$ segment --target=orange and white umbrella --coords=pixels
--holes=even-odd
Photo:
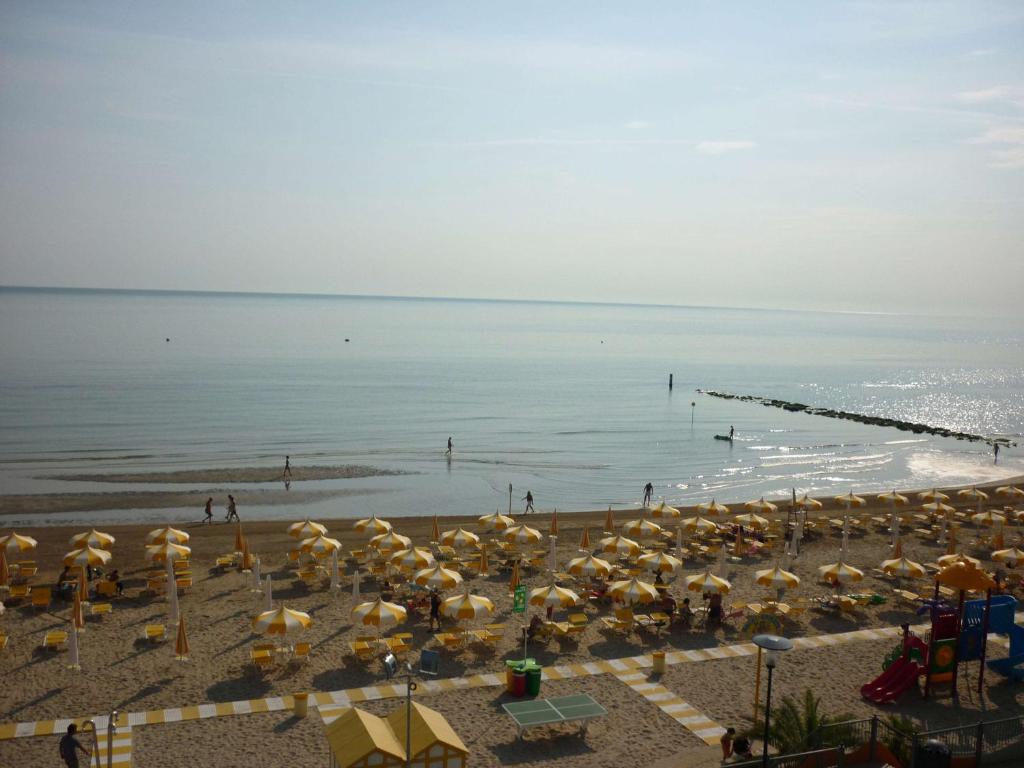
[[[1006,517],[1000,513],[989,510],[984,512],[972,515],[971,519],[975,524],[987,527],[992,527],[998,525],[1003,525],[1006,521]]]
[[[767,519],[751,513],[734,516],[734,520],[741,525],[756,530],[767,530],[769,523]]]
[[[182,615],[179,620],[175,644],[175,655],[177,660],[182,661],[187,661],[190,651],[190,647],[187,636],[184,617]]]
[[[660,598],[658,591],[654,585],[640,580],[635,577],[627,580],[613,582],[609,587],[609,591],[614,598],[627,604],[639,603],[644,604],[651,603]]]
[[[635,520],[628,521],[622,525],[622,531],[624,535],[647,538],[658,536],[662,532],[662,527],[653,521],[643,518]]]
[[[802,497],[796,500],[796,506],[804,510],[820,510],[823,506],[819,500],[811,498],[806,492]]]
[[[989,498],[987,493],[976,488],[973,486],[971,487],[957,491],[957,496],[962,499],[975,501],[986,500]]]
[[[443,532],[440,540],[443,545],[462,548],[474,548],[479,546],[479,535],[461,528]]]
[[[319,535],[303,540],[300,545],[300,551],[319,557],[327,555],[340,549],[341,544],[338,540],[321,535]]]
[[[699,574],[689,576],[685,578],[686,589],[689,591],[705,593],[710,592],[715,592],[721,594],[728,593],[731,589],[731,583],[727,580],[711,573],[709,569],[704,572]]]
[[[106,564],[111,558],[111,553],[106,550],[89,547],[84,547],[73,551],[66,554],[63,559],[63,564],[69,566],[90,566],[95,567]]]
[[[327,531],[327,527],[317,522],[312,521],[307,518],[303,521],[292,524],[288,526],[287,531],[288,535],[299,540],[303,540],[320,536],[326,535]]]
[[[37,542],[34,538],[12,532],[12,533],[0,537],[0,544],[9,554],[13,555],[32,550],[37,546]]]
[[[311,617],[306,613],[282,606],[276,609],[263,612],[253,618],[251,623],[254,630],[262,634],[271,635],[284,635],[294,631],[307,629],[312,623]]]
[[[413,581],[418,585],[432,588],[445,589],[450,589],[463,582],[463,577],[456,571],[448,569],[441,564],[437,564],[432,567],[421,570],[414,574]]]
[[[502,532],[502,536],[506,541],[523,544],[528,543],[536,543],[541,541],[542,536],[539,531],[523,524],[519,524],[508,528]]]
[[[667,505],[663,500],[659,504],[650,510],[651,516],[655,518],[675,518],[680,516],[681,512],[677,508]]]
[[[513,518],[503,515],[496,511],[495,513],[483,516],[478,519],[478,525],[483,529],[490,532],[497,532],[502,531],[515,525]]]
[[[353,524],[353,528],[357,531],[365,533],[374,536],[386,533],[391,530],[392,526],[389,522],[378,518],[373,514],[368,518],[359,520]]]
[[[633,557],[639,554],[641,549],[637,542],[619,535],[604,538],[599,543],[600,550],[606,553],[615,554],[621,556]]]
[[[866,504],[866,500],[862,497],[855,495],[852,490],[849,494],[837,496],[834,497],[834,501],[845,506],[846,509],[848,510],[854,507],[861,507]]]
[[[759,570],[755,572],[755,582],[760,585],[775,589],[790,589],[799,586],[800,580],[798,576],[777,566],[769,569]]]
[[[145,555],[146,559],[152,562],[164,562],[170,560],[189,559],[191,552],[190,547],[170,541],[166,541],[159,544],[153,544],[145,546]]]
[[[611,507],[609,506],[606,516],[604,530],[605,532],[611,534],[614,530],[614,517],[613,512]]]
[[[566,608],[577,605],[580,601],[579,596],[571,590],[555,585],[530,590],[528,601],[530,605],[546,607]]]
[[[955,508],[939,501],[922,504],[921,508],[928,512],[945,515],[953,512]]]
[[[1004,563],[1010,567],[1014,567],[1023,562],[1024,562],[1024,552],[1014,546],[1014,548],[999,550],[992,553],[992,559],[997,562]]]
[[[962,560],[970,563],[976,567],[980,567],[982,562],[978,559],[962,553],[953,553],[939,557],[936,561],[938,565],[945,567],[952,565]]]
[[[369,545],[383,554],[386,554],[411,547],[411,539],[395,532],[392,530],[370,538]]]
[[[1015,499],[1024,499],[1024,490],[1015,486],[1002,486],[995,489],[995,493],[1001,497]]]
[[[818,568],[819,576],[825,581],[831,583],[838,582],[839,584],[854,583],[861,581],[864,577],[863,571],[845,563],[841,560],[837,562],[822,566]]]
[[[69,540],[69,544],[76,549],[87,547],[108,550],[112,547],[116,540],[112,535],[92,529],[90,531],[74,535]]]
[[[683,561],[662,551],[659,551],[644,555],[638,558],[637,564],[643,569],[662,573],[671,574],[677,573],[682,570],[683,565]]]
[[[591,555],[573,559],[568,562],[567,569],[570,574],[579,576],[596,577],[594,576],[607,577],[610,573],[612,569],[611,564],[604,560]]]
[[[395,551],[389,558],[389,562],[393,565],[407,571],[412,570],[420,570],[429,568],[435,565],[435,559],[432,553],[428,550],[415,547]]]
[[[927,574],[925,568],[920,564],[903,557],[899,558],[886,560],[881,563],[881,568],[885,573],[902,578],[924,578]]]
[[[926,502],[943,502],[948,501],[950,497],[946,494],[935,489],[930,490],[932,491],[925,491],[918,494],[918,498]]]
[[[722,514],[728,514],[730,510],[728,506],[718,503],[713,498],[712,501],[701,503],[696,505],[697,514],[703,515],[705,514],[711,516]]]
[[[766,514],[770,512],[777,512],[779,508],[769,501],[765,501],[763,496],[755,501],[749,501],[742,506],[749,512],[761,512],[762,514]]]
[[[696,533],[700,535],[708,534],[717,531],[717,525],[713,522],[701,517],[692,517],[683,520],[681,524],[681,529],[688,533]]]
[[[467,593],[445,599],[442,603],[440,609],[442,614],[458,620],[472,620],[493,614],[495,607],[493,602],[488,598],[473,594]]]
[[[894,507],[902,507],[906,506],[909,499],[902,494],[896,492],[895,487],[893,490],[878,494],[875,498],[888,504]]]
[[[583,530],[579,544],[579,550],[590,550],[591,544],[589,533],[589,527],[585,526]]]
[[[380,598],[373,601],[360,604],[352,609],[352,615],[361,624],[380,628],[397,624],[406,620],[407,616],[407,609],[395,603],[388,602]]]
[[[152,531],[147,535],[146,540],[148,544],[162,544],[166,542],[170,542],[178,544],[184,544],[190,540],[190,536],[187,532],[169,526],[157,529]]]
[[[549,530],[549,536],[558,536],[557,510],[553,510],[550,523]]]

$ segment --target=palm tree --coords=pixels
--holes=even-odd
[[[811,689],[805,689],[802,704],[790,696],[784,696],[779,706],[772,711],[768,737],[769,743],[781,754],[786,754],[802,752],[812,747],[812,739],[818,729],[824,726],[849,720],[850,715],[827,715],[820,712],[820,698],[816,697]],[[764,730],[763,723],[756,727],[750,735],[763,737]]]

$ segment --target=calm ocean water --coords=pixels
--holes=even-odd
[[[4,493],[132,489],[128,486],[54,481],[51,474],[280,464],[288,453],[295,464],[359,463],[413,474],[307,484],[303,487],[374,491],[310,505],[243,509],[244,517],[271,517],[484,513],[507,507],[509,482],[517,502],[531,488],[540,509],[589,509],[636,504],[646,480],[655,483],[655,497],[686,504],[714,496],[727,503],[803,489],[814,494],[953,483],[1024,472],[1024,449],[1006,449],[994,468],[990,446],[935,438],[697,395],[697,387],[771,396],[992,435],[1019,437],[1024,430],[1024,346],[1020,330],[992,320],[716,309],[476,301],[0,289],[0,481]],[[734,445],[712,439],[732,424],[738,433]],[[125,520],[124,513],[98,513],[94,520]],[[446,462],[443,449],[452,434],[455,458]],[[131,519],[164,519],[166,513],[144,512]],[[173,517],[195,519],[199,513],[183,509]]]

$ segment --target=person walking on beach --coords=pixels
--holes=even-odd
[[[535,512],[533,501],[532,491],[528,490],[527,495],[520,500],[525,500],[526,505],[524,513]]]
[[[449,436],[447,441],[447,445],[446,456],[451,456],[453,452],[453,440],[451,436]]]
[[[651,498],[653,491],[653,484],[649,481],[644,487],[644,494],[642,506],[646,507],[650,504]]]
[[[90,752],[82,746],[75,736],[78,729],[76,724],[73,723],[68,725],[66,735],[62,737],[59,743],[59,753],[61,758],[68,768],[79,768],[80,763],[78,757],[77,750],[82,752],[88,760]]]
[[[730,425],[729,435],[729,439],[732,440],[734,436],[734,427]]]
[[[1000,443],[994,443],[994,464],[998,464],[998,458],[1000,447]]]
[[[290,464],[290,456],[286,455],[286,459],[283,473],[283,477],[288,477],[290,478],[292,474]]]
[[[213,524],[213,514],[212,510],[213,502],[213,498],[209,497],[205,504],[205,516],[203,522],[205,524]]]
[[[227,516],[226,521],[230,522],[233,520],[241,522],[237,510],[236,502],[232,494],[228,494]]]

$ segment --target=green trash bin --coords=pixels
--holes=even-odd
[[[542,666],[535,664],[526,665],[526,694],[532,696],[537,696],[540,692],[542,672]]]

